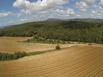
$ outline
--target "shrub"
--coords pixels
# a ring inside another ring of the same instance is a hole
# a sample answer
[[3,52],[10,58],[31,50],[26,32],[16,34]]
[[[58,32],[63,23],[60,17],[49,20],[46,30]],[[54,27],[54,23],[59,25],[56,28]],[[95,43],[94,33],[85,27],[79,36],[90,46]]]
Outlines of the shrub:
[[56,50],[60,50],[61,49],[59,44],[58,46],[57,44],[56,49]]
[[7,53],[0,53],[0,61],[11,60],[13,60],[21,58],[26,56],[28,54],[25,52],[17,52],[13,54]]

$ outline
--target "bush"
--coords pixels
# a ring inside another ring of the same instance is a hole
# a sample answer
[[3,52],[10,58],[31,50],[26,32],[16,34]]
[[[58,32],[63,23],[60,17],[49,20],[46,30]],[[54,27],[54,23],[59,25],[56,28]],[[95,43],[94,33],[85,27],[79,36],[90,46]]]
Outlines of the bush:
[[58,46],[57,44],[56,49],[56,50],[60,50],[61,49],[59,44]]
[[26,56],[28,54],[25,52],[17,52],[13,54],[5,53],[0,53],[0,61],[13,60],[21,58]]

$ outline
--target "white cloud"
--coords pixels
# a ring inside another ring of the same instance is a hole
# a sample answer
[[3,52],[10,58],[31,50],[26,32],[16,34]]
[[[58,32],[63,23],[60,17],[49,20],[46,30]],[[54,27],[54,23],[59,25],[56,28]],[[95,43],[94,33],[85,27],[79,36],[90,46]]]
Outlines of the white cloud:
[[75,13],[73,9],[69,8],[68,8],[66,12],[67,12],[68,15],[75,15]]
[[70,16],[75,16],[75,12],[74,9],[69,8],[67,9],[58,9],[56,10],[58,14]]
[[96,0],[81,0],[76,2],[76,6],[79,10],[83,11],[87,11],[88,8],[96,3]]
[[93,4],[97,1],[95,0],[79,0],[85,2],[88,4]]
[[34,11],[38,11],[47,9],[55,7],[61,5],[65,4],[67,1],[70,1],[68,0],[39,0],[35,2],[31,2],[28,0],[16,0],[13,4],[14,7],[20,8],[26,10]]
[[92,13],[93,17],[94,16],[100,15],[100,12],[97,10],[93,10]]
[[100,0],[100,4],[103,5],[103,0]]
[[77,8],[81,11],[86,11],[88,7],[87,3],[82,1],[78,2],[76,2],[76,8]]
[[23,18],[21,19],[19,20],[21,21],[27,21],[29,19]]
[[1,12],[0,15],[0,17],[5,17],[10,15],[12,13],[10,12]]
[[63,15],[65,14],[64,10],[60,9],[56,9],[56,12],[60,14],[64,14]]
[[91,15],[94,16],[102,16],[103,12],[102,8],[103,9],[100,5],[98,8],[97,6],[94,10],[93,8]]

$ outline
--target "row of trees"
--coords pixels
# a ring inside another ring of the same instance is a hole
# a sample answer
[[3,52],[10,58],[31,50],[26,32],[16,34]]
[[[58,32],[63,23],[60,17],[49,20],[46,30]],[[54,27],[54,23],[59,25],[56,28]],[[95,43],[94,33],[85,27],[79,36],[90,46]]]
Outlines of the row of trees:
[[0,53],[0,61],[2,61],[13,60],[21,58],[27,55],[27,53],[25,52],[17,52],[13,54],[7,53]]

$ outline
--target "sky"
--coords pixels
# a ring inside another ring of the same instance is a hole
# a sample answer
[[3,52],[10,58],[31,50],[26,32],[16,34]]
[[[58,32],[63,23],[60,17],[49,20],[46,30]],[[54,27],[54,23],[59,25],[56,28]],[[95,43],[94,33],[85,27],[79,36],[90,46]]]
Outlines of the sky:
[[0,0],[0,27],[11,25],[23,23],[28,22],[37,21],[46,20],[51,18],[62,19],[66,19],[83,18],[90,18],[103,19],[103,0]]

